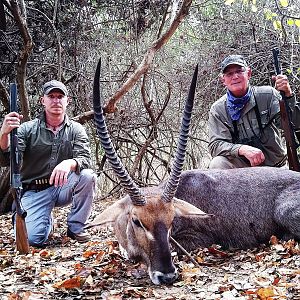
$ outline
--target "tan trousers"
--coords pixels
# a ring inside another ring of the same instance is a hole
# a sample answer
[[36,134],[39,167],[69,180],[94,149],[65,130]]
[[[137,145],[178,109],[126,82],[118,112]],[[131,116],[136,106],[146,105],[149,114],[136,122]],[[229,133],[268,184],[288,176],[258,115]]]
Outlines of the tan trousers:
[[229,157],[221,156],[217,156],[213,158],[209,165],[209,169],[226,169],[241,168],[250,167],[250,162],[246,159],[245,158],[243,159],[239,157]]

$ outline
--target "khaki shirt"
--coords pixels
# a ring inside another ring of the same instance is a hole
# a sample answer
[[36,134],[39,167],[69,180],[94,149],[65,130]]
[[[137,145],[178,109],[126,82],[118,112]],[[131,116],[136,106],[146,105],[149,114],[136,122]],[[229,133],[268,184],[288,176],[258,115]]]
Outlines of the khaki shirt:
[[[253,93],[249,101],[244,108],[242,112],[241,117],[237,122],[237,126],[239,135],[239,140],[248,139],[256,135],[260,138],[261,148],[265,156],[265,160],[264,165],[269,166],[274,166],[285,160],[286,156],[286,150],[282,140],[281,135],[279,99],[281,99],[280,92],[269,86],[262,86],[260,87],[252,87]],[[233,144],[233,137],[234,129],[232,121],[227,111],[226,104],[227,95],[224,95],[212,105],[209,115],[209,119],[208,123],[209,129],[209,150],[212,157],[219,156],[227,156],[238,157],[238,151],[242,143]],[[293,96],[287,99],[288,104],[291,109],[293,122],[296,128],[300,128],[300,105]],[[260,130],[254,107],[257,103],[260,114],[263,132]]]
[[[31,121],[25,122],[18,127],[18,140],[19,150],[22,156],[21,177],[22,182],[27,184],[36,179],[43,178],[49,178],[55,166],[64,160],[69,159],[73,159],[77,161],[77,167],[76,172],[79,173],[82,169],[90,167],[90,154],[89,141],[84,127],[80,124],[71,120],[66,116],[61,128],[57,134],[54,134],[50,129],[46,128],[44,113],[37,118]],[[2,151],[0,148],[0,166],[8,166],[10,162],[9,159],[9,149]]]

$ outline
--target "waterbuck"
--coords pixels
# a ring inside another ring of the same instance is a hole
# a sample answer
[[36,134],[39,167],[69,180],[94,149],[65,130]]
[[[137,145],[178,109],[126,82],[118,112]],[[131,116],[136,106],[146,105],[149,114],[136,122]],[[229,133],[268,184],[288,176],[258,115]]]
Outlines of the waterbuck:
[[[106,209],[89,224],[86,228],[112,223],[120,246],[126,250],[128,257],[141,260],[147,264],[150,278],[154,284],[171,283],[177,279],[177,271],[171,259],[169,240],[170,235],[189,251],[201,246],[209,246],[215,243],[228,248],[249,248],[268,242],[271,235],[276,235],[280,238],[300,238],[300,173],[288,170],[266,167],[257,167],[227,170],[203,170],[199,169],[181,172],[183,164],[197,76],[197,67],[194,74],[182,119],[180,135],[170,178],[165,182],[156,187],[139,189],[135,184],[120,161],[113,147],[108,134],[101,106],[99,86],[100,66],[99,61],[94,80],[94,106],[95,120],[99,136],[107,157],[128,195],[116,202]],[[208,217],[203,211],[212,215]]]

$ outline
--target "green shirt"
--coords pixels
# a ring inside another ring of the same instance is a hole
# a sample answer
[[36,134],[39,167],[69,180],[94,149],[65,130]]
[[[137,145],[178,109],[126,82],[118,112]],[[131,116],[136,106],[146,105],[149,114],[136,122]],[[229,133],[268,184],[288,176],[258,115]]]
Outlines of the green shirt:
[[[81,169],[90,168],[90,150],[88,137],[84,128],[81,124],[71,120],[66,116],[61,128],[58,133],[54,134],[50,129],[46,128],[45,117],[43,112],[39,117],[31,121],[25,122],[18,127],[18,139],[19,149],[22,158],[21,175],[22,182],[27,184],[36,179],[43,178],[50,178],[53,169],[62,161],[68,159],[73,159],[77,161],[77,167],[76,172],[79,173]],[[0,166],[8,166],[10,162],[9,159],[9,149],[2,151],[0,148]]]

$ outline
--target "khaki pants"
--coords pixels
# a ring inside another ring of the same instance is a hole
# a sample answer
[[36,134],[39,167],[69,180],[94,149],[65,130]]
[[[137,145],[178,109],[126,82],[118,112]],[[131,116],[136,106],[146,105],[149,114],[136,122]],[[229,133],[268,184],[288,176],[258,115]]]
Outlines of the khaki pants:
[[249,161],[247,159],[238,157],[229,157],[221,156],[217,156],[213,158],[209,165],[209,169],[225,169],[242,168],[249,167],[251,166]]
[[[209,169],[227,169],[240,168],[251,167],[250,162],[244,157],[233,157],[217,156],[212,159],[212,160],[209,165]],[[274,166],[274,167],[278,167],[286,169],[288,169],[288,167],[286,159],[283,160],[283,161]],[[262,165],[260,166],[264,166],[266,165]]]

